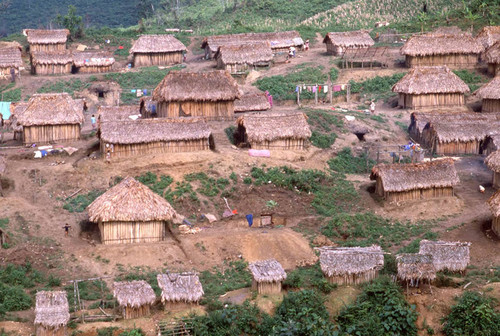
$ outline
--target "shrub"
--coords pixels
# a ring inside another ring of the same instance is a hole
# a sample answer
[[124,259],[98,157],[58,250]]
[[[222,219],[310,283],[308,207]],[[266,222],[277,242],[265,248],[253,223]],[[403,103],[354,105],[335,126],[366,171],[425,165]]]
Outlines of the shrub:
[[326,148],[330,148],[334,143],[337,137],[338,136],[334,133],[328,134],[324,134],[314,130],[313,129],[312,134],[310,139],[312,144],[317,147],[325,149]]
[[376,162],[373,160],[368,158],[366,154],[364,153],[357,157],[353,156],[350,148],[345,146],[338,154],[335,158],[328,160],[328,164],[331,169],[339,173],[356,174],[364,173],[368,172],[371,167],[375,165]]
[[323,293],[327,294],[337,287],[337,286],[328,282],[324,276],[321,270],[319,263],[312,266],[302,267],[297,268],[292,271],[287,273],[287,279],[283,283],[284,287],[299,289],[307,288],[316,289]]
[[224,131],[228,139],[231,144],[235,145],[234,133],[236,129],[236,126],[233,125],[233,126],[228,127],[224,129]]
[[330,76],[330,80],[333,82],[337,80],[338,79],[339,71],[336,67],[331,67],[333,68],[330,68],[329,72]]
[[63,210],[64,209],[72,213],[77,212],[79,213],[84,211],[93,201],[104,192],[100,190],[92,190],[86,194],[82,194],[67,200],[63,206]]
[[17,311],[24,310],[30,308],[32,301],[30,297],[24,290],[21,286],[16,285],[14,286],[10,286],[0,282],[0,314],[10,311]]

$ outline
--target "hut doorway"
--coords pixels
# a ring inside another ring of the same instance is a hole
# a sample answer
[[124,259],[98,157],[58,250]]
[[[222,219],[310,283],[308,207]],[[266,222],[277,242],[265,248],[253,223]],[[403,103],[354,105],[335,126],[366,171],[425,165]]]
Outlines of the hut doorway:
[[98,99],[103,99],[105,98],[105,94],[104,91],[97,91]]
[[209,146],[210,150],[215,150],[216,148],[214,138],[212,134],[210,134],[208,141],[209,139]]

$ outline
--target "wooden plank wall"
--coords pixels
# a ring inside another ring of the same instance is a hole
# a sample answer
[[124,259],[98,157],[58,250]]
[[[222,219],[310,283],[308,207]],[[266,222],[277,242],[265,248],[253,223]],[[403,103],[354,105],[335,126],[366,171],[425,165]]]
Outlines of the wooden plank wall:
[[101,242],[106,245],[109,244],[135,243],[163,241],[166,234],[165,222],[161,221],[148,221],[146,222],[109,222],[99,223],[99,227],[101,235]]
[[130,306],[123,307],[123,315],[124,319],[132,319],[150,315],[150,305],[146,304],[136,308],[134,308]]
[[304,143],[305,143],[304,139],[280,139],[274,141],[254,142],[250,142],[250,147],[253,149],[265,149],[286,150],[304,150]]
[[282,287],[282,283],[280,282],[257,282],[254,278],[252,281],[252,290],[256,290],[260,294],[277,294],[281,293]]
[[166,65],[179,64],[183,62],[183,54],[181,50],[176,52],[158,53],[134,53],[134,67],[148,66],[161,65]]
[[482,112],[500,112],[500,99],[483,99],[482,102]]
[[66,64],[36,64],[34,67],[32,64],[32,70],[33,74],[40,75],[64,74],[70,74],[72,71],[72,65],[73,64],[70,63]]
[[27,126],[23,127],[23,144],[30,144],[37,143],[35,144],[63,141],[71,141],[80,139],[80,124],[68,124],[66,125],[54,125],[32,126]]
[[36,336],[66,336],[66,326],[61,327],[57,329],[53,328],[47,328],[40,325],[36,326]]
[[500,237],[500,217],[497,217],[493,216],[492,225],[492,231],[498,236],[496,237]]
[[433,144],[435,141],[435,153],[439,155],[446,155],[469,154],[479,154],[480,150],[480,141],[474,140],[466,142],[460,142],[458,141],[445,143],[437,141],[438,140],[434,138],[432,141]]
[[110,65],[108,66],[88,66],[76,67],[78,73],[102,73],[109,72],[112,70],[112,66]]
[[384,192],[384,198],[389,202],[398,202],[412,200],[426,199],[435,198],[446,197],[450,197],[454,196],[454,191],[452,187],[444,187],[442,188],[436,188],[416,189],[407,191],[399,192]]
[[465,99],[464,94],[458,93],[427,94],[418,95],[408,94],[404,94],[400,93],[398,99],[398,104],[404,108],[415,109],[430,107],[457,106],[465,105]]
[[499,189],[500,187],[500,172],[493,172],[493,180],[492,184],[494,188]]
[[213,102],[209,101],[205,102],[201,101],[171,102],[159,102],[157,105],[157,113],[159,118],[197,117],[205,117],[206,120],[234,120],[234,101],[230,101],[217,101]]

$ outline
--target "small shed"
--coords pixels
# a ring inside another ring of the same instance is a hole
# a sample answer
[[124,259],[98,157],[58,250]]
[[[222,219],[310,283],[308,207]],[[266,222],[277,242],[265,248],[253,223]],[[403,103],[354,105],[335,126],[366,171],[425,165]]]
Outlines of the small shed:
[[110,53],[99,51],[82,51],[80,52],[73,52],[73,73],[99,73],[110,72],[115,61],[114,57]]
[[254,149],[300,150],[304,150],[306,144],[312,133],[307,122],[307,118],[303,112],[294,112],[292,113],[257,113],[240,116],[237,120],[237,128],[234,135],[236,143],[241,146],[247,145]]
[[158,285],[162,291],[161,300],[165,307],[165,310],[175,310],[196,306],[204,294],[203,288],[197,273],[165,273],[163,274],[158,274],[157,277]]
[[403,108],[414,109],[442,107],[461,106],[465,105],[465,93],[470,91],[468,86],[446,66],[422,66],[413,68],[399,81],[393,86],[392,91],[398,93],[398,105]]
[[485,49],[487,49],[497,42],[500,41],[500,26],[484,26],[479,32],[476,36],[476,39],[482,44]]
[[82,105],[78,103],[70,97],[68,93],[49,93],[47,94],[34,94],[30,99],[23,113],[17,116],[17,121],[22,127],[22,139],[24,144],[34,144],[47,143],[65,141],[74,141],[80,139],[81,126],[83,122],[83,112]]
[[355,49],[368,48],[376,44],[367,31],[359,30],[360,31],[336,32],[331,32],[327,33],[323,40],[326,45],[326,49],[328,54],[339,56],[342,56],[347,49]]
[[497,42],[487,49],[483,56],[484,61],[488,64],[488,73],[494,76],[499,75],[500,73],[500,41]]
[[208,120],[232,120],[234,117],[234,101],[240,97],[240,93],[236,82],[227,71],[219,71],[201,72],[185,72],[173,71],[167,74],[153,92],[152,96],[153,100],[157,102],[157,113],[159,118],[199,117],[203,117]]
[[120,105],[120,98],[122,90],[119,84],[115,82],[109,81],[95,81],[87,88],[78,94],[94,104],[102,106],[116,106]]
[[183,62],[184,53],[187,51],[186,46],[172,35],[163,34],[161,35],[141,35],[137,41],[136,40],[129,52],[133,55],[133,61],[134,67],[146,66],[178,64]]
[[36,295],[35,320],[34,322],[36,330],[36,336],[66,336],[66,326],[70,319],[69,308],[66,291],[39,291]]
[[411,36],[401,49],[401,53],[406,57],[406,63],[408,67],[425,66],[446,66],[454,68],[475,67],[479,60],[479,56],[484,50],[483,45],[469,34],[439,34],[432,33],[423,35],[415,35]]
[[400,280],[413,287],[417,287],[426,280],[430,284],[436,277],[436,270],[433,261],[432,255],[426,254],[418,254],[405,253],[396,255],[397,271],[397,278]]
[[492,224],[491,228],[494,233],[500,238],[500,190],[499,190],[489,198],[487,202],[490,208],[490,210],[492,214],[493,219],[492,220]]
[[384,254],[380,246],[376,245],[368,247],[323,247],[318,249],[320,252],[320,266],[323,273],[330,283],[342,285],[351,285],[358,284],[370,281],[374,279],[378,276],[378,271],[383,268],[384,262]]
[[267,96],[264,92],[260,92],[256,93],[247,93],[242,95],[239,99],[235,101],[234,110],[235,113],[262,111],[271,109],[271,105]]
[[486,157],[485,162],[489,169],[493,170],[493,179],[492,183],[493,187],[499,189],[500,187],[500,150],[496,150],[490,154]]
[[150,284],[143,280],[137,280],[135,281],[131,281],[113,282],[113,295],[122,309],[124,319],[132,319],[150,315],[150,308],[156,300],[156,295]]
[[73,58],[73,54],[69,51],[50,52],[40,51],[36,51],[31,53],[31,73],[37,75],[65,74],[69,74],[72,72]]
[[254,262],[249,264],[248,268],[252,274],[252,290],[256,290],[260,294],[277,294],[281,293],[282,283],[287,277],[286,273],[282,266],[277,260],[273,259],[267,260],[262,260]]
[[449,197],[454,196],[454,186],[460,182],[452,158],[419,163],[401,164],[397,163],[391,164],[380,163],[373,167],[370,177],[371,180],[376,180],[375,189],[375,193],[389,202],[395,202],[443,197]]
[[162,197],[152,191],[146,186],[131,177],[126,178],[97,198],[87,208],[90,221],[98,224],[101,236],[101,242],[104,244],[115,244],[149,242],[163,241],[167,236],[167,232],[171,232],[169,223],[178,216],[172,206]]
[[479,88],[474,94],[482,99],[482,112],[500,112],[500,76],[497,76],[488,83]]
[[21,51],[17,48],[0,48],[0,79],[10,79],[11,73],[10,74],[11,69],[14,69],[16,75],[19,75],[20,69],[23,65],[21,56]]
[[471,244],[467,242],[457,242],[437,241],[421,240],[420,245],[419,254],[430,255],[432,256],[432,261],[437,272],[446,270],[452,272],[465,272],[466,269],[470,261],[470,254],[469,249]]
[[66,44],[67,38],[70,33],[68,29],[57,29],[53,30],[39,29],[27,29],[23,32],[25,32],[30,48],[31,53],[40,51],[47,52],[53,52],[62,51],[66,49]]
[[157,113],[157,103],[152,98],[152,96],[145,96],[140,99],[140,113],[143,118],[155,118],[158,116]]
[[232,74],[237,74],[244,73],[252,69],[265,68],[270,67],[273,55],[269,42],[255,42],[253,43],[248,43],[236,45],[224,45],[220,47],[215,55],[215,59],[217,60],[217,68],[229,71]]

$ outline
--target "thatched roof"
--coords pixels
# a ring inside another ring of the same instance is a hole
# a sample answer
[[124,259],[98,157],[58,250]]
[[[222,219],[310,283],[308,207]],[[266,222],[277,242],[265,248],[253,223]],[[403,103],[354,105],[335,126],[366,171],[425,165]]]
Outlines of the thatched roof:
[[470,32],[463,31],[462,29],[457,26],[441,26],[432,31],[430,34],[445,35],[460,35],[464,34],[472,36]]
[[453,272],[458,271],[465,271],[470,260],[469,248],[471,244],[467,242],[455,242],[437,241],[421,240],[420,245],[419,254],[424,254],[431,255],[434,266],[436,271],[448,270]]
[[432,256],[427,254],[412,254],[409,253],[405,254],[400,254],[396,255],[396,259],[397,267],[398,274],[397,275],[399,279],[407,281],[422,280],[433,280],[436,276],[436,272],[435,267],[433,263]]
[[481,30],[476,37],[476,39],[485,47],[483,48],[488,48],[490,47],[497,42],[500,41],[500,26],[486,26],[481,29]]
[[237,125],[244,127],[246,131],[248,142],[255,142],[272,141],[280,139],[308,139],[312,134],[307,122],[307,118],[303,112],[294,112],[292,113],[259,113],[244,115],[240,117],[236,120]]
[[355,47],[360,48],[373,46],[375,43],[367,31],[358,30],[360,31],[336,32],[331,32],[327,33],[323,40],[323,43],[331,43],[336,46],[347,48],[351,48]]
[[22,46],[19,42],[15,41],[0,41],[0,49],[17,49],[22,52],[23,51],[23,47]]
[[162,197],[152,191],[146,186],[131,177],[126,178],[97,198],[88,207],[89,220],[94,223],[119,221],[126,222],[167,221],[177,217],[177,214],[171,205]]
[[422,66],[410,69],[408,73],[399,81],[393,86],[392,91],[395,92],[409,94],[425,94],[448,93],[463,93],[471,91],[465,82],[464,82],[447,67],[445,66]]
[[27,36],[28,43],[33,44],[53,44],[66,43],[67,38],[70,33],[68,29],[47,30],[43,29],[25,29]]
[[122,90],[119,84],[115,82],[111,81],[97,81],[92,83],[88,89],[89,91],[94,92],[107,92],[116,91],[121,92]]
[[487,49],[483,56],[485,62],[489,63],[493,63],[497,64],[500,63],[500,41],[497,41],[497,42]]
[[201,46],[203,49],[208,46],[212,52],[216,52],[220,46],[227,45],[240,45],[244,43],[263,42],[269,42],[271,49],[295,47],[299,47],[305,44],[297,31],[286,31],[284,32],[253,33],[232,34],[209,36],[204,39]]
[[159,53],[176,52],[183,51],[187,50],[185,45],[174,37],[174,35],[162,34],[160,35],[141,35],[137,41],[135,42],[130,50],[130,53]]
[[47,328],[58,328],[67,324],[70,318],[68,301],[67,298],[67,293],[64,291],[39,291],[36,295],[35,320],[35,325],[41,325]]
[[482,44],[470,35],[466,34],[456,35],[458,34],[434,34],[421,35],[412,35],[401,49],[402,55],[415,56],[448,55],[453,54],[479,54],[485,50]]
[[73,100],[68,93],[49,93],[45,94],[35,94],[28,100],[28,105],[22,114],[18,115],[18,122],[23,126],[57,125],[72,124],[79,124],[83,123],[83,111],[80,104]]
[[73,52],[73,62],[76,67],[95,66],[111,66],[115,63],[115,59],[111,54],[107,52],[97,51],[84,51],[82,52]]
[[333,276],[339,276],[355,274],[359,274],[373,270],[378,270],[382,268],[384,264],[384,256],[381,247],[377,245],[373,245],[369,247],[355,247],[337,248],[327,247],[319,248],[320,254],[320,266],[324,274],[330,277]]
[[263,63],[270,62],[273,58],[273,54],[269,42],[256,42],[252,43],[235,45],[224,45],[219,48],[214,58],[221,58],[221,61],[225,64],[245,64],[254,65],[262,62]]
[[183,101],[229,101],[234,100],[240,97],[240,93],[236,82],[232,76],[226,71],[194,72],[188,72],[170,71],[155,89],[152,96],[155,101],[160,102]]
[[65,65],[73,62],[73,55],[71,51],[67,50],[66,51],[50,52],[40,51],[36,51],[32,53],[31,62],[33,66],[39,64],[43,65],[52,64],[59,64]]
[[140,114],[139,105],[122,105],[120,106],[100,106],[97,112],[99,116],[100,122],[103,123],[114,121],[133,121],[129,116],[136,115],[136,116]]
[[267,260],[262,260],[251,263],[248,266],[251,272],[254,279],[258,282],[278,282],[286,280],[287,275],[281,264],[277,260],[273,259]]
[[496,172],[500,172],[500,150],[497,150],[488,155],[485,160],[485,164],[493,171]]
[[4,174],[6,170],[6,161],[7,161],[5,157],[4,156],[0,156],[0,176]]
[[134,308],[138,308],[144,305],[151,305],[155,302],[156,298],[155,293],[150,284],[143,280],[133,281],[113,282],[113,294],[120,306],[128,306]]
[[500,215],[500,190],[498,190],[489,198],[487,202],[494,217],[499,217]]
[[191,273],[169,273],[165,274],[158,274],[157,276],[158,284],[162,292],[161,296],[162,302],[184,302],[191,303],[198,302],[204,294],[202,285],[197,274]]
[[237,100],[235,100],[234,107],[234,112],[238,112],[261,111],[268,110],[271,108],[269,101],[265,93],[261,92],[262,93],[252,93],[244,94]]
[[23,62],[21,56],[21,52],[19,49],[15,48],[3,48],[5,49],[0,49],[0,68],[13,67],[18,68],[23,65]]
[[370,178],[374,180],[380,177],[382,181],[383,187],[386,192],[399,192],[420,189],[451,187],[457,185],[460,181],[452,159],[437,160],[421,163],[399,164],[378,164],[373,167]]
[[484,85],[476,91],[475,92],[474,94],[483,99],[500,99],[500,76],[496,76],[495,78],[488,83]]
[[9,119],[11,120],[11,127],[13,131],[17,132],[21,132],[22,130],[22,126],[18,121],[18,117],[25,111],[27,106],[28,106],[28,102],[17,102],[15,103],[11,103],[11,115]]

